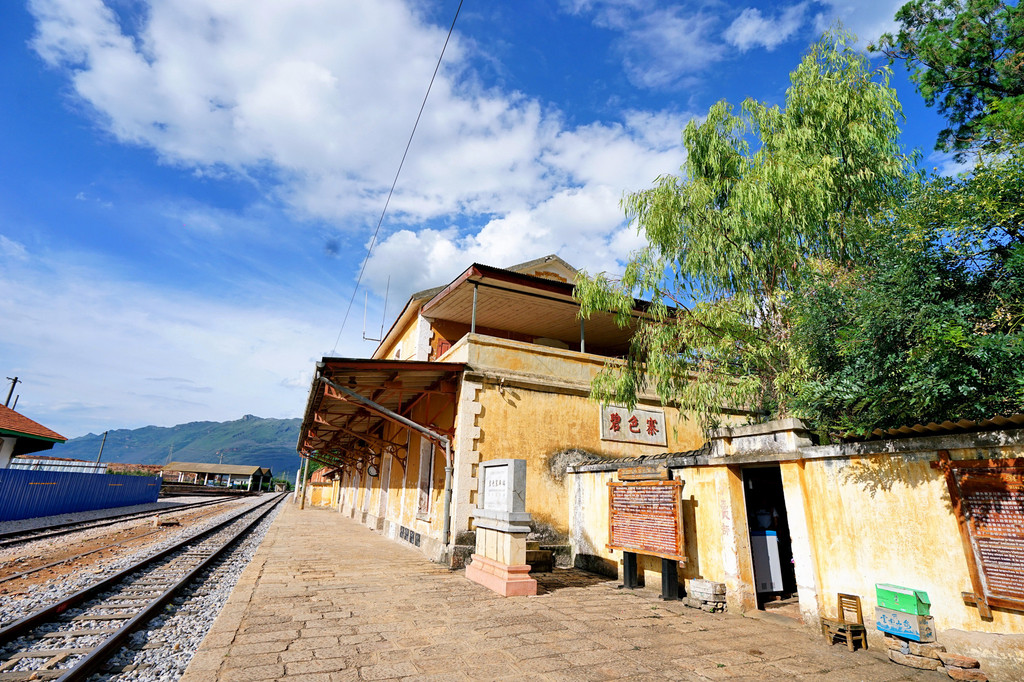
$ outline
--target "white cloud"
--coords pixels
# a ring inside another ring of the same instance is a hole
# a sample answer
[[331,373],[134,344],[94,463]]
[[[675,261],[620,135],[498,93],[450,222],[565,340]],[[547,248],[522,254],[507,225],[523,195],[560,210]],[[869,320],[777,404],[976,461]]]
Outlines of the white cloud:
[[808,4],[804,2],[784,9],[775,19],[766,17],[757,8],[745,8],[726,30],[723,35],[727,42],[744,52],[754,47],[763,47],[770,51],[791,38],[802,25]]
[[176,424],[201,418],[213,420],[235,419],[247,412],[269,417],[299,417],[315,357],[334,335],[322,324],[315,301],[256,297],[257,302],[211,302],[199,295],[164,289],[111,275],[101,255],[54,252],[0,271],[0,316],[8,333],[0,337],[0,354],[21,379],[19,409],[68,437],[113,428]]
[[957,161],[954,154],[945,152],[933,151],[927,157],[927,161],[935,172],[942,176],[953,177],[963,173],[969,172],[974,167],[975,163],[974,159],[961,161]]
[[[342,3],[326,0],[291,3],[261,0],[239,3],[202,0],[154,0],[140,22],[125,22],[99,0],[33,0],[31,7],[39,22],[34,47],[52,66],[69,72],[77,94],[95,108],[100,123],[123,141],[153,148],[167,162],[214,174],[226,172],[248,177],[302,214],[365,232],[375,225],[445,35],[404,2]],[[677,170],[682,160],[680,131],[688,116],[671,112],[626,111],[622,121],[566,127],[559,112],[521,94],[484,90],[461,77],[470,56],[456,32],[434,86],[388,210],[388,225],[367,272],[375,292],[382,293],[390,272],[393,289],[406,292],[443,281],[452,266],[470,259],[507,263],[559,251],[568,259],[614,264],[614,259],[594,257],[582,242],[608,244],[623,221],[617,202],[623,191],[647,186],[660,174]],[[658,11],[631,25],[621,48],[637,64],[635,77],[652,83],[674,81],[680,69],[648,69],[629,44],[650,43],[660,63],[677,62],[687,72],[718,55],[697,40],[715,20],[707,15],[685,15],[672,8]],[[170,207],[187,233],[198,235],[248,230],[240,221],[200,208]],[[461,232],[438,227],[446,220],[462,224]],[[500,230],[520,230],[513,241]]]
[[617,46],[622,55],[624,67],[631,81],[640,86],[651,88],[668,88],[693,83],[695,74],[726,57],[724,46],[713,40],[719,20],[716,15],[699,11],[690,13],[678,5],[635,14],[628,22],[619,21],[624,34]]
[[863,47],[877,39],[883,33],[896,30],[897,25],[893,18],[898,10],[907,0],[816,0],[818,4],[826,6],[827,10],[815,16],[815,28],[819,33],[831,27],[837,20],[842,22],[843,27],[858,36],[858,44]]
[[[700,83],[711,66],[731,58],[730,45],[744,52],[759,47],[772,50],[795,37],[806,24],[817,34],[833,27],[837,21],[858,36],[860,45],[865,46],[884,32],[896,28],[892,17],[905,0],[806,0],[786,7],[772,16],[757,8],[748,7],[736,14],[726,3],[670,2],[666,0],[562,0],[564,11],[581,16],[589,16],[594,25],[620,33],[617,45],[624,69],[632,82],[641,87],[659,89],[675,89]],[[719,24],[731,18],[731,23],[722,31]]]
[[[562,186],[538,203],[510,210],[488,221],[479,230],[468,234],[453,227],[419,231],[402,230],[387,237],[376,247],[366,270],[366,283],[378,294],[383,294],[389,273],[391,294],[402,301],[411,292],[449,282],[471,262],[508,266],[554,252],[575,266],[592,271],[619,271],[631,251],[640,247],[632,227],[627,227],[619,202],[624,192],[650,187],[659,175],[678,171],[684,160],[679,134],[690,117],[668,112],[627,112],[624,124],[594,124],[559,133],[543,150],[541,160],[549,176],[560,177]],[[396,282],[395,273],[405,276]]]
[[[293,3],[259,0],[242,3],[199,0],[154,0],[134,33],[101,0],[33,0],[30,6],[37,19],[36,50],[50,65],[69,71],[76,94],[94,108],[99,122],[122,141],[154,148],[165,161],[214,173],[224,169],[257,177],[267,174],[293,206],[313,216],[334,219],[362,216],[361,227],[382,205],[445,37],[443,28],[426,23],[408,4],[395,0],[343,4],[328,0]],[[558,121],[544,116],[535,100],[471,87],[458,77],[468,58],[456,33],[448,47],[391,208],[415,221],[457,210],[473,212],[504,211],[541,198],[549,189],[535,160],[540,145],[558,128]]]
[[5,236],[0,233],[0,255],[5,259],[28,260],[28,252],[24,245]]

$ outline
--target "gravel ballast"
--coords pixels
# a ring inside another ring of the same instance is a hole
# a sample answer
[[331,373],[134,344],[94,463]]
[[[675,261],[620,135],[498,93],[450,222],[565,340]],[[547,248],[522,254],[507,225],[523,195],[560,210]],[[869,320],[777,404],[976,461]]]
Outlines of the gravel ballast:
[[93,675],[89,680],[120,682],[134,681],[149,682],[177,680],[181,677],[228,598],[243,571],[251,560],[281,508],[280,504],[243,540],[202,574],[201,578],[165,608],[164,614],[151,621],[147,630],[132,634],[131,643],[111,659],[107,668],[115,672]]
[[[56,580],[49,580],[41,584],[34,585],[25,593],[0,600],[0,628],[77,592],[86,587],[170,546],[189,536],[194,535],[239,512],[239,506],[226,510],[221,514],[205,519],[203,523],[182,528],[170,534],[158,543],[150,545],[135,552],[104,561],[101,565],[89,566]],[[19,548],[20,552],[45,556],[49,548],[63,542],[61,538],[37,541]],[[264,495],[246,499],[249,503],[246,507],[254,506],[267,499]],[[128,524],[138,523],[138,520],[124,522]],[[105,529],[107,533],[116,526],[111,526]]]

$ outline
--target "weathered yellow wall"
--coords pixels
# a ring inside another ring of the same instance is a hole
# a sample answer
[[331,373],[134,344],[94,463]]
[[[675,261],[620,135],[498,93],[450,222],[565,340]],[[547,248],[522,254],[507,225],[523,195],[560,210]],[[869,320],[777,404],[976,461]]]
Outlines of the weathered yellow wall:
[[333,483],[317,483],[309,485],[309,503],[313,506],[330,506],[331,502],[331,496]]
[[[809,490],[809,523],[823,615],[834,615],[837,592],[860,594],[867,618],[876,605],[875,583],[890,583],[927,591],[931,602],[937,630],[954,629],[1024,635],[1024,614],[994,609],[992,622],[982,621],[975,607],[965,605],[960,592],[972,590],[967,562],[943,473],[929,465],[934,453],[921,456],[890,455],[809,461],[805,465],[805,477]],[[953,458],[970,458],[972,453],[959,451]]]
[[675,471],[674,476],[684,481],[682,493],[683,505],[684,535],[688,565],[679,574],[687,579],[696,578],[723,581],[721,516],[716,493],[717,478],[721,478],[724,474],[721,467],[695,467]]
[[[397,340],[390,344],[381,353],[379,349],[374,355],[382,358],[408,360],[414,359],[416,351],[417,316],[411,317],[411,323],[401,330],[400,335]],[[395,355],[398,350],[402,351]]]
[[[727,490],[730,484],[727,467],[694,467],[673,471],[673,477],[684,481],[682,501],[686,565],[678,570],[680,579],[702,578],[722,582],[726,581],[726,572],[723,563],[723,544],[722,507],[718,491],[724,486]],[[576,552],[597,556],[604,567],[620,566],[623,552],[607,550],[606,546],[609,538],[609,501],[608,482],[617,480],[616,471],[572,474],[568,475],[571,511],[571,540]],[[661,562],[659,558],[640,555],[638,559],[638,568],[647,586],[660,589]]]
[[[420,464],[419,452],[421,436],[413,432],[407,452],[405,447],[399,449],[399,459],[405,458],[404,467],[399,460],[391,459],[385,516],[388,521],[438,539],[443,528],[443,514],[445,463],[444,451],[438,447],[435,451],[434,471],[429,514],[425,516],[418,514],[418,487]],[[379,512],[382,492],[380,478],[349,474],[342,482],[343,488],[347,487],[341,510],[343,514],[360,518],[363,513],[375,518]],[[435,401],[430,414],[436,424],[451,424],[453,417],[453,407],[449,405],[439,412]],[[385,437],[393,442],[406,442],[405,428],[389,425],[385,430]],[[427,420],[427,405],[425,401],[413,410],[411,417],[414,421],[423,422]],[[378,468],[383,472],[388,469],[382,459]]]
[[[481,429],[477,445],[481,461],[504,458],[526,459],[527,463],[527,484],[526,507],[536,522],[550,524],[559,534],[568,532],[568,489],[563,470],[552,471],[551,456],[573,447],[609,457],[628,457],[693,449],[699,446],[701,440],[696,428],[688,424],[668,436],[668,447],[620,443],[600,440],[600,405],[583,395],[545,392],[512,386],[504,387],[486,384],[478,399],[483,408],[477,421]],[[674,409],[665,411],[667,424],[678,420]]]
[[[993,608],[993,620],[983,622],[975,608],[964,603],[960,592],[972,590],[969,572],[943,474],[931,466],[935,452],[906,455],[894,454],[784,462],[780,465],[789,516],[793,519],[799,510],[789,508],[801,504],[807,536],[807,552],[801,553],[794,536],[794,556],[817,591],[817,614],[834,616],[837,592],[860,595],[866,620],[871,621],[875,609],[875,583],[891,583],[927,591],[931,600],[936,629],[1024,635],[1024,613]],[[739,467],[717,466],[690,467],[674,471],[674,477],[684,480],[683,501],[687,565],[680,573],[680,578],[704,578],[726,583],[735,603],[743,608],[754,608],[751,558]],[[577,552],[592,554],[618,567],[622,553],[608,551],[608,481],[615,480],[615,472],[570,474],[571,537]],[[659,579],[660,560],[641,556],[638,563],[649,585]],[[953,458],[975,458],[973,451],[953,452]],[[984,455],[994,457],[1010,454],[1002,452]]]
[[[676,409],[663,407],[650,396],[637,407],[664,410],[665,416],[667,447],[607,441],[600,438],[600,405],[588,397],[589,385],[609,359],[604,357],[477,335],[465,338],[454,350],[463,353],[472,370],[492,377],[483,383],[478,399],[482,409],[476,421],[481,433],[476,445],[481,461],[503,458],[527,459],[527,508],[537,522],[548,524],[561,534],[569,530],[569,481],[563,478],[564,462],[553,470],[551,456],[566,449],[577,448],[609,458],[631,457],[693,450],[704,444],[703,434],[695,421],[682,418]],[[600,508],[607,511],[606,496]]]

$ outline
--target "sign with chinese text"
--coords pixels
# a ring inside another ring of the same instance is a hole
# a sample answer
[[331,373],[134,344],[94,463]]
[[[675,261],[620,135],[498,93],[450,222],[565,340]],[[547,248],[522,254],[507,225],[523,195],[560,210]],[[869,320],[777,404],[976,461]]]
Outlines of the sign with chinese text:
[[602,406],[600,430],[602,440],[631,443],[667,446],[664,411],[657,410],[637,409],[629,410],[623,407],[611,406]]
[[910,614],[878,606],[875,608],[876,626],[878,630],[919,642],[931,642],[935,640],[934,624],[933,617]]
[[609,536],[608,549],[651,555],[685,562],[681,500],[682,480],[660,481],[609,482]]
[[642,466],[617,469],[617,474],[618,480],[623,481],[660,480],[670,480],[670,470],[664,465],[659,465],[655,466]]
[[481,468],[484,476],[483,485],[483,509],[502,511],[506,510],[512,467],[507,464],[500,466],[492,466]]

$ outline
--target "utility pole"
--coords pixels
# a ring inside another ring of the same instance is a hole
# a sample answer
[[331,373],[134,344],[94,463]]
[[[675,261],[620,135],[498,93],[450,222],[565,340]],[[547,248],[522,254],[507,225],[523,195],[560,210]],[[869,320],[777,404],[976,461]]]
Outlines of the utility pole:
[[101,459],[102,452],[104,448],[106,438],[107,438],[108,431],[105,431],[103,435],[101,443],[98,454],[96,460],[96,464],[100,463]]
[[15,410],[19,397],[20,399],[20,394],[16,396],[13,404],[10,409]]
[[11,381],[11,386],[6,399],[5,403],[5,407],[9,406],[10,402],[12,396],[16,386],[21,380],[17,377],[7,377],[8,380]]

